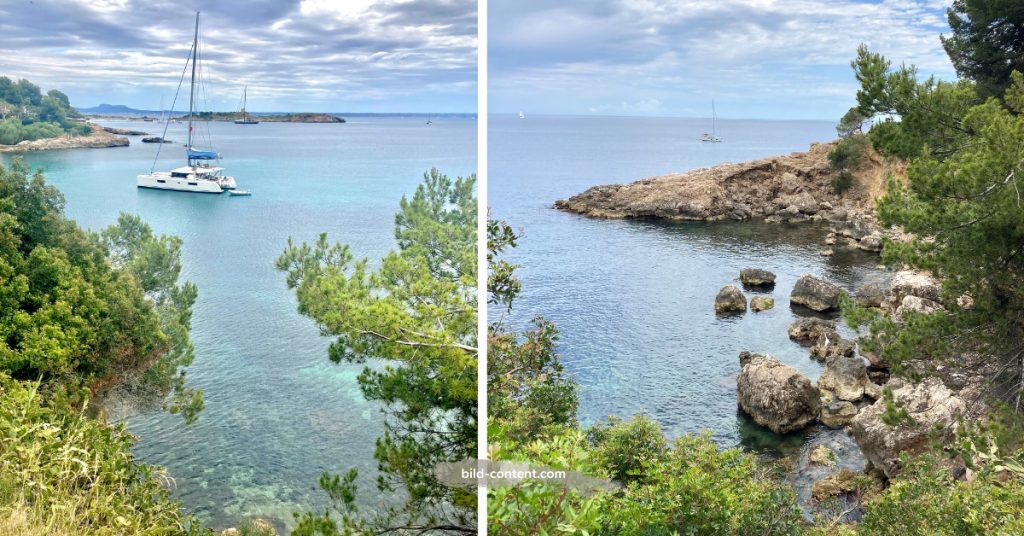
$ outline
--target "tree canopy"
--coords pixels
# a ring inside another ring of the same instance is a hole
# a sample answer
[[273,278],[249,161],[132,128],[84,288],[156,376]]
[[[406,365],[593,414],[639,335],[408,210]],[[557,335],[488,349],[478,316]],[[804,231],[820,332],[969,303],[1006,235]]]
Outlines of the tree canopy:
[[55,137],[64,133],[87,134],[91,130],[87,124],[74,120],[82,117],[80,113],[72,107],[66,94],[53,88],[44,95],[39,87],[25,79],[14,81],[7,77],[0,77],[0,144],[13,145],[21,141]]
[[41,171],[32,175],[23,161],[17,159],[7,168],[0,166],[0,371],[22,380],[42,380],[44,391],[83,403],[87,394],[99,395],[112,385],[130,382],[159,394],[174,393],[171,409],[185,411],[186,418],[193,418],[202,405],[201,395],[184,387],[184,369],[193,359],[193,350],[189,338],[190,311],[198,290],[191,283],[177,284],[180,271],[180,239],[155,235],[138,216],[121,215],[117,224],[97,234],[84,231],[63,215],[64,198],[58,190],[46,183]]
[[983,98],[992,97],[1000,98],[1011,84],[1011,73],[1015,71],[1024,72],[1024,4],[1018,0],[955,0],[948,10],[948,21],[953,34],[948,37],[942,36],[942,43],[959,76],[976,83],[979,95]]
[[439,482],[433,470],[437,464],[476,458],[477,441],[477,368],[476,241],[477,205],[474,176],[452,180],[434,168],[426,174],[411,199],[403,197],[395,221],[395,236],[398,246],[373,269],[367,259],[356,260],[347,245],[329,243],[326,234],[313,244],[290,242],[276,263],[297,295],[299,311],[315,320],[324,333],[336,337],[328,352],[334,362],[368,363],[358,378],[365,398],[383,403],[385,434],[377,442],[375,455],[382,473],[377,486],[384,492],[399,491],[408,498],[403,505],[365,516],[355,509],[355,471],[340,476],[324,475],[319,482],[335,502],[335,512],[302,514],[295,534],[360,534],[398,528],[419,533],[476,533],[476,489],[451,488]]

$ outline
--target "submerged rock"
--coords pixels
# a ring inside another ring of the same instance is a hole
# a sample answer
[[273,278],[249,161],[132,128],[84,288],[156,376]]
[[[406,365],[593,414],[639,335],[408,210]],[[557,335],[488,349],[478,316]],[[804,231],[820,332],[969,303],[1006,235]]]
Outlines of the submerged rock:
[[756,268],[743,268],[739,273],[740,280],[744,285],[757,287],[764,286],[771,286],[775,284],[776,275],[773,273],[767,270]]
[[856,488],[856,480],[861,474],[847,469],[841,469],[841,470],[815,482],[812,487],[812,496],[814,500],[820,502],[843,494],[853,492]]
[[839,287],[808,274],[801,277],[795,285],[790,296],[791,303],[799,304],[819,312],[831,311],[838,307],[841,291]]
[[837,322],[818,318],[810,317],[808,318],[801,318],[793,322],[788,329],[789,338],[795,341],[805,343],[811,343],[817,341],[820,335],[825,332],[835,332]]
[[732,285],[727,285],[720,290],[715,299],[715,309],[716,313],[745,312],[747,309],[747,304],[745,296],[738,288]]
[[802,429],[813,422],[817,418],[820,407],[820,394],[808,378],[796,369],[782,363],[772,356],[746,353],[741,355],[742,370],[737,378],[738,402],[741,409],[752,417],[754,421],[776,433],[782,434]]
[[810,462],[817,465],[822,465],[828,467],[834,467],[836,464],[836,453],[825,444],[819,444],[811,450],[808,457]]
[[899,456],[901,452],[915,453],[926,448],[930,434],[936,432],[947,435],[953,432],[957,419],[965,410],[965,402],[941,383],[938,379],[930,378],[918,384],[906,384],[894,390],[893,397],[898,407],[907,412],[907,416],[898,424],[891,426],[882,421],[886,408],[885,400],[879,400],[864,409],[851,421],[850,431],[869,461],[891,478],[900,471]]
[[757,312],[772,309],[774,306],[774,299],[769,297],[761,296],[757,296],[751,299],[750,306],[751,310]]

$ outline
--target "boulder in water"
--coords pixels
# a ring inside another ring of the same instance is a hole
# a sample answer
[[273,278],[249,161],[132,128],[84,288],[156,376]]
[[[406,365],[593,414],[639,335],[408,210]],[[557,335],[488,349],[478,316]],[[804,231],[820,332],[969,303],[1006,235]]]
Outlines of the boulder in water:
[[855,345],[852,341],[842,338],[835,330],[822,330],[817,340],[811,349],[811,357],[820,361],[825,361],[834,356],[851,356],[855,354]]
[[831,311],[838,308],[841,291],[839,287],[808,274],[801,277],[795,285],[790,296],[791,303],[799,304],[819,312]]
[[766,286],[773,286],[775,283],[776,275],[770,271],[758,268],[743,268],[739,275],[741,283],[747,286],[759,287]]
[[741,290],[732,285],[728,285],[721,289],[715,299],[715,309],[716,313],[746,312],[747,307],[746,299]]
[[752,417],[754,421],[776,433],[782,434],[802,429],[813,422],[818,416],[820,405],[820,393],[806,376],[796,369],[782,363],[771,355],[741,353],[742,370],[737,378],[738,402],[741,409]]
[[880,307],[885,299],[885,295],[881,285],[874,283],[867,283],[857,290],[855,299],[858,304],[865,307]]
[[769,297],[763,296],[757,296],[752,298],[750,302],[750,307],[752,311],[757,312],[768,310],[774,308],[774,299]]
[[793,322],[788,329],[789,338],[795,341],[803,343],[811,343],[816,342],[821,334],[825,332],[835,332],[836,328],[836,322],[812,317],[801,318]]

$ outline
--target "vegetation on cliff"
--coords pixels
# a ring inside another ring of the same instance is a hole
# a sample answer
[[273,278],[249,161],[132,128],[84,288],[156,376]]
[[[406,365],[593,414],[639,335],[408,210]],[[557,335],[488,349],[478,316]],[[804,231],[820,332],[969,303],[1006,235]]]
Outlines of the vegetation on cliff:
[[92,129],[87,124],[77,121],[82,116],[70,105],[67,95],[55,89],[51,90],[44,95],[39,87],[24,79],[13,81],[7,77],[0,77],[0,145],[13,145],[22,141],[56,137],[66,132],[82,135],[88,134]]
[[202,406],[201,395],[184,387],[184,367],[192,361],[192,347],[189,341],[190,308],[196,296],[195,285],[177,283],[180,270],[180,239],[156,235],[136,216],[122,215],[117,224],[99,233],[84,231],[63,215],[64,197],[38,173],[33,174],[19,158],[8,167],[0,167],[0,532],[14,534],[196,534],[202,529],[169,498],[165,478],[154,468],[136,464],[129,448],[135,440],[121,427],[112,427],[86,416],[90,402],[114,385],[128,385],[161,401],[169,392],[168,407],[192,421]]
[[296,289],[300,312],[316,320],[323,333],[338,337],[330,346],[329,357],[334,362],[362,363],[379,360],[384,366],[367,366],[358,378],[364,397],[383,404],[386,434],[378,439],[375,453],[381,472],[377,487],[384,493],[400,492],[405,504],[365,514],[356,510],[355,470],[343,475],[324,474],[319,483],[335,502],[333,511],[298,515],[297,535],[376,534],[393,531],[416,533],[476,533],[476,497],[475,488],[452,488],[440,482],[434,472],[436,464],[476,458],[477,446],[477,376],[476,237],[477,207],[474,176],[452,180],[433,168],[411,198],[403,198],[395,218],[395,236],[399,247],[383,258],[375,271],[366,259],[356,260],[347,245],[330,244],[325,234],[314,244],[290,244],[277,261],[277,269],[286,272],[288,286]]

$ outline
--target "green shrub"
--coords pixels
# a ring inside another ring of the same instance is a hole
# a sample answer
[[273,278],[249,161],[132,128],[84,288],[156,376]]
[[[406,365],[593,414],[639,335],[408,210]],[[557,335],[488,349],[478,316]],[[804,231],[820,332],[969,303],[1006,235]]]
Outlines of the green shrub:
[[985,469],[979,472],[972,482],[958,481],[952,477],[949,470],[941,465],[933,455],[922,455],[914,460],[884,492],[866,504],[864,517],[858,529],[860,534],[886,536],[1020,534],[1024,533],[1024,486],[1018,477],[1011,476],[1004,481],[992,470]]
[[169,479],[156,468],[136,463],[129,449],[135,440],[122,426],[110,427],[86,417],[82,413],[44,403],[36,383],[22,383],[0,374],[0,533],[29,536],[116,535],[191,535],[208,534],[195,519],[182,513],[178,504],[170,499],[168,491],[163,484]]
[[642,415],[638,415],[627,421],[612,416],[604,423],[591,427],[588,431],[588,435],[594,447],[594,456],[596,463],[604,467],[612,478],[623,483],[642,481],[646,475],[646,467],[662,460],[668,449],[668,444],[660,427],[656,422]]
[[831,182],[832,189],[835,194],[840,195],[849,190],[852,186],[854,178],[852,174],[849,171],[843,170],[834,175]]
[[868,137],[862,134],[854,134],[842,139],[828,155],[829,162],[833,170],[838,171],[855,169],[861,162],[869,144]]

